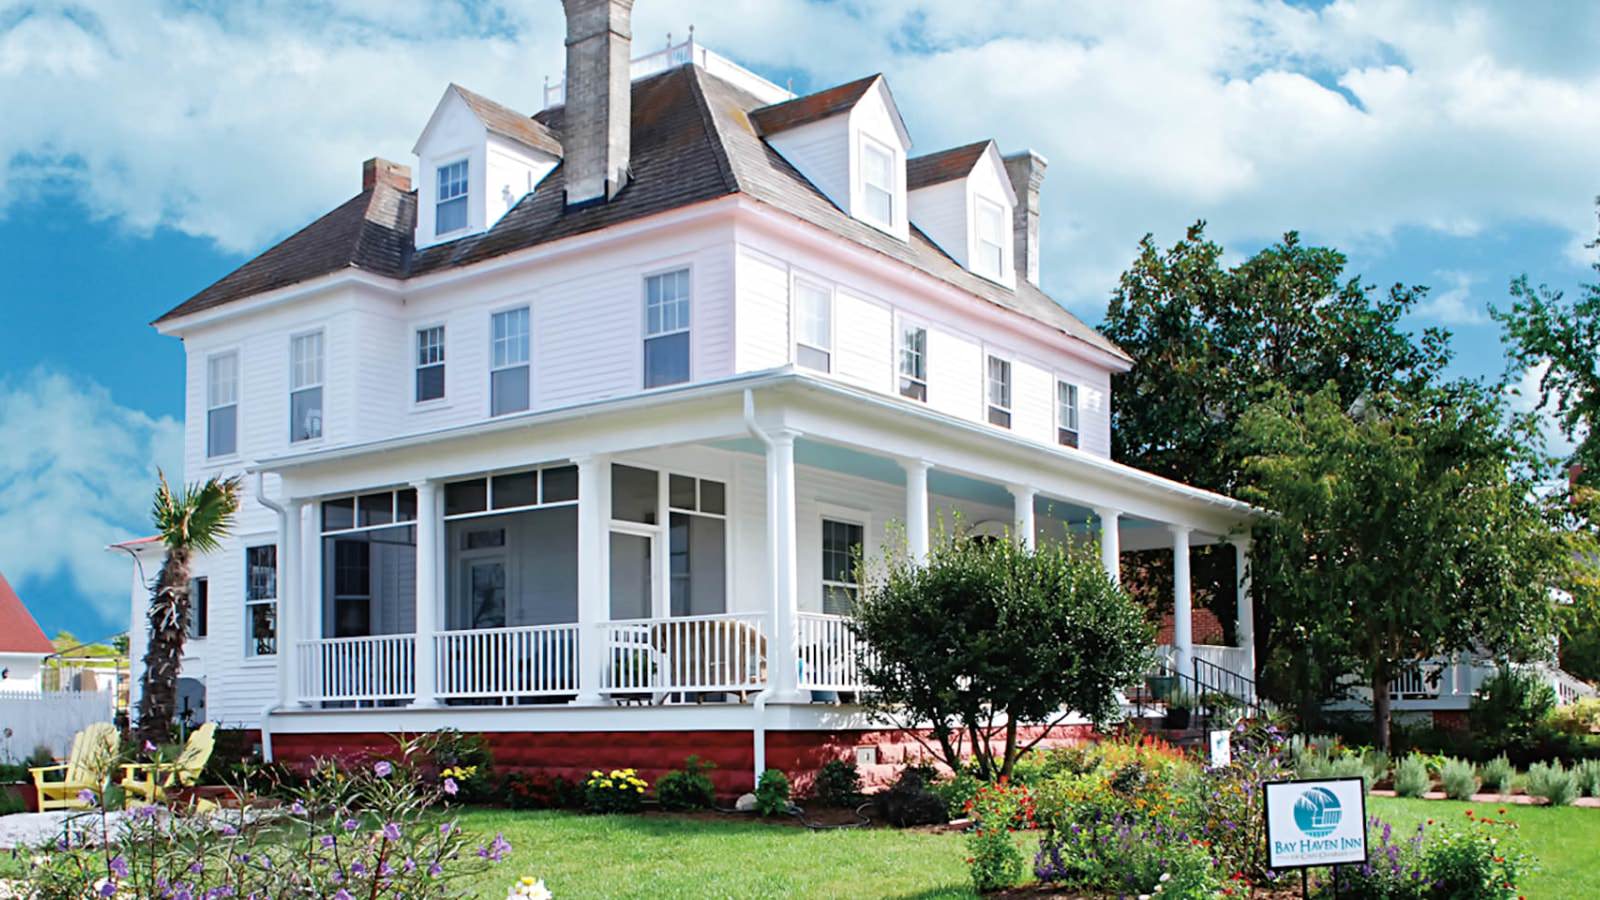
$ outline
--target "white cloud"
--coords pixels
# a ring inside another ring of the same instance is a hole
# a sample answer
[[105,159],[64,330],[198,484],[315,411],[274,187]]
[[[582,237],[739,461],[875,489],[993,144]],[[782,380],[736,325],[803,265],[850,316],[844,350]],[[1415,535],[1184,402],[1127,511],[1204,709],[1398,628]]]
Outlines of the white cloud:
[[1488,321],[1484,304],[1474,299],[1473,290],[1479,279],[1470,273],[1457,270],[1443,270],[1434,272],[1435,280],[1426,299],[1414,311],[1422,318],[1449,325],[1479,325]]
[[[1342,1],[1314,11],[1274,0],[1108,4],[1102,2],[914,0],[645,0],[635,9],[635,45],[649,47],[695,22],[702,41],[761,70],[806,72],[820,85],[878,70],[887,72],[920,152],[992,135],[1008,150],[1032,146],[1052,161],[1045,188],[1046,286],[1094,312],[1145,231],[1173,241],[1189,221],[1204,217],[1222,242],[1266,241],[1293,227],[1339,243],[1381,242],[1408,226],[1466,237],[1509,222],[1554,225],[1577,237],[1592,235],[1593,148],[1600,145],[1600,59],[1587,51],[1600,9],[1561,3],[1532,14],[1521,4]],[[445,83],[454,79],[531,113],[544,75],[561,74],[563,24],[551,0],[485,5],[420,3],[172,5],[136,0],[74,7],[75,12],[0,12],[0,159],[0,190],[17,197],[47,184],[76,191],[95,211],[141,231],[165,225],[245,251],[304,222],[354,192],[358,161],[378,153],[402,160]]]
[[[1507,386],[1506,391],[1512,410],[1519,413],[1538,412],[1539,422],[1544,438],[1546,452],[1560,459],[1568,458],[1576,450],[1577,442],[1564,434],[1559,420],[1550,404],[1540,407],[1541,390],[1540,384],[1549,368],[1550,360],[1545,360],[1524,370],[1517,382]],[[1576,436],[1580,441],[1585,433],[1581,431]]]
[[130,581],[129,561],[105,551],[108,543],[150,533],[149,508],[158,464],[175,478],[181,473],[181,424],[168,417],[155,418],[117,404],[105,388],[43,369],[0,383],[0,467],[0,570],[23,593],[28,582],[64,575],[103,619],[125,621]]

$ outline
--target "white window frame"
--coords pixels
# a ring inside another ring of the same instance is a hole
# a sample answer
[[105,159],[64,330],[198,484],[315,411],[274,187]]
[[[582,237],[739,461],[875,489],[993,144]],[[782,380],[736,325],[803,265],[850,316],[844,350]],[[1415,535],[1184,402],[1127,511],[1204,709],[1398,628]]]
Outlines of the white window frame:
[[[412,406],[419,408],[433,408],[446,405],[450,397],[448,385],[448,342],[449,330],[446,322],[436,321],[414,325],[411,333],[412,337],[410,349],[412,364]],[[438,365],[443,371],[445,380],[442,394],[438,397],[425,400],[418,399],[417,386],[417,376],[423,368],[427,368]],[[440,333],[438,361],[426,363],[422,362],[420,338],[421,334],[438,329]]]
[[[1009,356],[991,349],[986,349],[983,356],[983,401],[982,420],[994,427],[1014,430],[1015,377],[1016,371],[1015,360]],[[1006,375],[1005,390],[1005,404],[994,402],[992,390],[994,381],[991,371],[991,361],[1004,362]],[[1005,413],[1007,424],[1003,425],[993,422],[990,417],[992,410],[999,410]]]
[[[793,323],[791,343],[791,358],[795,364],[811,371],[818,371],[832,374],[836,367],[836,347],[837,294],[836,287],[829,281],[796,274],[792,280],[791,289],[791,319]],[[828,345],[824,348],[801,338],[801,293],[802,287],[817,289],[826,295],[827,339]],[[800,363],[800,347],[827,354],[828,364],[827,369],[818,369]]]
[[[246,663],[255,661],[266,662],[274,660],[284,651],[281,619],[277,614],[279,587],[282,577],[282,561],[277,552],[277,546],[269,537],[242,540],[243,553],[244,580],[242,593],[244,618],[242,632],[244,643],[243,651]],[[272,591],[271,597],[251,598],[250,550],[271,547],[274,551],[274,576],[270,583]],[[257,653],[254,649],[255,643],[252,631],[253,607],[271,605],[274,609],[274,653]]]
[[[692,382],[694,378],[694,359],[695,279],[692,265],[683,263],[645,272],[641,278],[641,340],[639,346],[639,361],[640,383],[642,390],[666,387]],[[646,359],[645,348],[652,339],[672,336],[681,333],[688,333],[688,375],[683,381],[665,383],[653,386],[647,384]],[[650,318],[649,284],[651,279],[676,274],[682,272],[687,280],[687,296],[685,300],[686,322],[676,328],[652,332]]]
[[816,546],[817,586],[815,593],[817,613],[824,612],[826,592],[830,586],[855,587],[858,602],[863,583],[838,582],[826,580],[823,562],[825,549],[825,522],[830,521],[859,526],[862,530],[862,555],[864,561],[870,560],[875,550],[871,537],[873,533],[873,520],[870,513],[860,509],[819,502],[815,519],[818,542]]
[[[533,409],[532,346],[532,303],[522,303],[491,311],[489,317],[488,387],[486,401],[486,413],[490,418],[507,415],[513,415]],[[525,334],[526,344],[526,356],[522,362],[497,365],[495,358],[495,344],[494,323],[497,316],[522,311],[526,313],[527,327]],[[494,374],[499,371],[511,369],[526,366],[528,382],[528,406],[522,410],[511,410],[497,415],[494,411]]]
[[[242,392],[242,371],[241,354],[238,348],[229,348],[208,354],[205,361],[206,367],[206,427],[205,452],[207,460],[227,460],[238,456],[239,433],[240,429],[239,413],[240,399]],[[210,419],[212,413],[232,406],[234,418],[233,432],[233,450],[221,453],[213,452],[210,439],[211,434]],[[213,366],[217,361],[229,357],[233,360],[232,399],[226,403],[217,403],[213,396],[215,384]]]
[[[1005,234],[1007,219],[1004,206],[988,198],[974,195],[973,229],[974,271],[983,276],[996,281],[1003,279],[1006,267]],[[985,236],[983,226],[985,212],[993,212],[998,229],[997,234]],[[995,256],[993,269],[989,269],[990,255]],[[993,253],[988,252],[987,248],[992,248]]]
[[[471,154],[451,158],[447,161],[436,165],[434,173],[434,199],[433,204],[435,237],[468,232],[471,227],[471,179],[472,175]],[[459,199],[466,211],[462,227],[447,230],[441,229],[439,219],[439,209],[444,203],[453,202]],[[442,172],[458,165],[463,166],[462,192],[441,200],[441,194],[444,184]]]
[[[312,444],[323,440],[326,434],[327,407],[326,374],[327,340],[325,328],[291,334],[289,352],[290,360],[289,384],[290,444]],[[321,399],[317,432],[300,439],[295,438],[294,399],[297,394],[316,389]],[[296,350],[302,342],[316,338],[317,349],[314,380],[302,383],[302,361],[296,358]]]
[[[897,395],[905,399],[925,404],[928,402],[929,329],[925,322],[913,318],[896,316],[894,326],[894,369],[891,390]],[[906,331],[915,329],[922,331],[921,372],[920,377],[904,372]],[[902,380],[909,380],[921,385],[923,395],[921,399],[906,394],[902,389]]]
[[[1055,379],[1056,443],[1060,446],[1081,447],[1082,437],[1083,387],[1076,382],[1058,375]],[[1062,414],[1064,409],[1061,400],[1061,391],[1064,386],[1071,389],[1073,403],[1071,427],[1068,427]],[[1075,441],[1072,445],[1061,440],[1061,431],[1070,431],[1075,435]]]
[[[898,198],[900,176],[896,172],[897,155],[893,148],[863,133],[860,137],[859,147],[861,219],[885,229],[892,229],[896,227],[900,214]],[[889,183],[885,185],[876,184],[868,180],[869,167],[867,161],[869,152],[882,154],[887,161]],[[881,219],[872,212],[868,197],[872,189],[888,194],[889,214],[888,219]]]

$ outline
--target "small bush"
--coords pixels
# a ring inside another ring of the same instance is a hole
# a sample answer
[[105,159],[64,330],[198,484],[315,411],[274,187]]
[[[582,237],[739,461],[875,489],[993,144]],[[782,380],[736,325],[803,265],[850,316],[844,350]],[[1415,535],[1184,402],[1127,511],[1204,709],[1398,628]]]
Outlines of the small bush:
[[631,768],[612,770],[608,773],[598,770],[592,771],[583,786],[585,805],[591,812],[604,814],[637,812],[642,806],[648,784]]
[[561,776],[551,776],[541,772],[528,775],[517,773],[507,777],[503,784],[505,800],[512,809],[573,809],[583,805],[584,790],[578,783]]
[[860,774],[854,760],[836,760],[831,760],[822,767],[815,780],[812,792],[816,799],[825,805],[840,807],[853,807],[859,805],[862,801]]
[[1363,781],[1363,791],[1371,791],[1373,784],[1373,777],[1366,762],[1362,758],[1352,755],[1337,757],[1329,763],[1327,776],[1335,778],[1360,777]]
[[1527,773],[1527,790],[1530,795],[1545,799],[1550,805],[1557,806],[1569,805],[1578,796],[1579,790],[1578,781],[1573,771],[1565,768],[1560,761],[1549,763],[1536,763],[1530,766]]
[[984,783],[968,769],[958,771],[948,778],[940,778],[927,783],[927,788],[943,801],[949,818],[953,819],[963,817],[968,803]]
[[[950,820],[951,810],[945,798],[929,789],[926,770],[908,766],[890,789],[877,795],[877,809],[880,816],[894,827],[907,827],[945,823]],[[975,794],[977,782],[974,777],[972,784]],[[964,806],[968,796],[961,801]]]
[[1557,706],[1554,689],[1534,672],[1526,669],[1503,668],[1485,681],[1471,700],[1468,713],[1471,732],[1497,742],[1503,747],[1525,745],[1531,741],[1536,729]]
[[1003,776],[998,783],[980,788],[970,805],[969,812],[974,826],[967,839],[970,854],[970,872],[975,890],[980,893],[1005,889],[1015,885],[1022,875],[1024,858],[1013,837],[1016,827],[1034,827],[1033,799],[1026,786],[1010,784]]
[[670,810],[688,810],[711,808],[715,802],[715,787],[708,773],[715,767],[713,763],[702,761],[698,756],[692,755],[686,759],[684,769],[669,771],[658,780],[656,787],[657,798],[663,808]]
[[759,815],[768,817],[788,814],[790,805],[790,782],[786,775],[779,770],[769,768],[761,773],[755,789],[756,811]]
[[1402,797],[1422,797],[1432,786],[1426,758],[1420,754],[1412,753],[1403,758],[1395,767],[1394,781],[1396,793]]
[[1482,819],[1469,826],[1446,826],[1431,836],[1423,855],[1423,873],[1432,886],[1430,897],[1447,897],[1453,900],[1486,900],[1520,896],[1515,888],[1526,863],[1514,837],[1513,826],[1506,822]]
[[1575,771],[1580,790],[1587,796],[1600,798],[1600,760],[1587,760],[1575,766]]
[[1511,794],[1512,784],[1515,773],[1515,768],[1506,755],[1502,754],[1485,763],[1481,771],[1483,786],[1503,796]]
[[1586,735],[1600,731],[1600,697],[1582,698],[1569,705],[1558,707],[1551,715],[1549,721],[1554,728],[1567,734],[1576,735]]
[[1468,761],[1457,759],[1449,759],[1443,765],[1440,775],[1443,790],[1448,798],[1456,800],[1470,800],[1477,790],[1479,783],[1474,766]]

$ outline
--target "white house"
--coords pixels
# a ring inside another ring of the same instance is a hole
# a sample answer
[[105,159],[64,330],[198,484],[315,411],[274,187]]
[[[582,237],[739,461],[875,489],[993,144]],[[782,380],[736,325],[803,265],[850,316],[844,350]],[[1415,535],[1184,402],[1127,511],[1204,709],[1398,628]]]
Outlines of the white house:
[[[567,80],[545,92],[555,103],[530,117],[452,84],[415,142],[416,169],[377,159],[364,163],[362,192],[156,320],[187,351],[187,476],[247,473],[251,490],[233,538],[195,563],[196,617],[184,673],[202,682],[208,717],[261,729],[271,752],[286,760],[375,741],[384,733],[452,727],[488,734],[503,765],[585,771],[598,765],[675,766],[691,751],[715,760],[733,788],[764,762],[796,769],[856,745],[893,749],[893,737],[847,702],[858,685],[851,660],[852,550],[874,555],[903,540],[920,555],[943,519],[1036,541],[1097,540],[1113,574],[1120,549],[1175,547],[1178,665],[1249,679],[1254,669],[1248,581],[1240,584],[1236,647],[1195,647],[1190,634],[1189,547],[1232,540],[1243,563],[1252,508],[1109,460],[1111,379],[1129,357],[1039,290],[1039,193],[1046,160],[1031,151],[1004,155],[992,140],[920,156],[881,75],[798,97],[690,41],[630,61],[630,0],[568,0]],[[135,581],[132,615],[142,623],[145,590]]]

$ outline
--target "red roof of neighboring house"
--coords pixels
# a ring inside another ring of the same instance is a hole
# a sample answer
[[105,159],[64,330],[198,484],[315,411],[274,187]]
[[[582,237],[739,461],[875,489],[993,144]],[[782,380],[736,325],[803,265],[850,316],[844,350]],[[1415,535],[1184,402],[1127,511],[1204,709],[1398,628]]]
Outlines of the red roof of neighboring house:
[[23,604],[4,576],[0,573],[0,653],[27,653],[52,654],[56,649]]
[[[1191,639],[1194,644],[1211,645],[1223,645],[1225,636],[1222,623],[1210,609],[1199,608],[1191,611]],[[1165,613],[1158,631],[1157,644],[1170,645],[1174,644],[1174,614]]]

